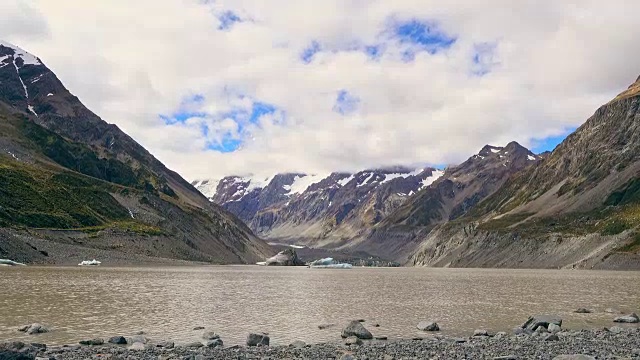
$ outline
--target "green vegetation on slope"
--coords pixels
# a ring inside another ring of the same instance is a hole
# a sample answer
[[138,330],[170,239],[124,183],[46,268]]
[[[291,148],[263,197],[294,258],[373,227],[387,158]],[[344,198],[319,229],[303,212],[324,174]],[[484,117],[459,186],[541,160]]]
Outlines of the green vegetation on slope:
[[13,161],[0,161],[0,183],[4,185],[0,189],[0,226],[21,225],[19,226],[65,229],[100,225],[114,221],[130,218],[128,210],[122,206],[110,195],[109,191],[118,191],[117,187],[103,183],[97,184],[91,179],[69,172],[55,172]]
[[34,123],[24,116],[18,115],[14,121],[17,128],[25,138],[29,139],[30,143],[41,153],[62,166],[86,175],[117,184],[142,190],[154,192],[158,190],[170,196],[177,196],[167,184],[165,179],[157,176],[145,168],[136,168],[130,163],[126,163],[114,158],[99,158],[96,151],[85,145],[69,141],[53,132],[46,129]]

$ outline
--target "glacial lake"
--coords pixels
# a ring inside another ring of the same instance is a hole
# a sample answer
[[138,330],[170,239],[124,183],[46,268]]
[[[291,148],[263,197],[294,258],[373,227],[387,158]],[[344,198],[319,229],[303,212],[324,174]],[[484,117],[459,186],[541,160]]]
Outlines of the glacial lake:
[[[350,319],[366,319],[364,325],[375,335],[385,335],[392,339],[427,335],[416,329],[417,322],[424,320],[438,321],[444,335],[470,336],[475,329],[484,328],[493,331],[508,331],[524,322],[531,314],[546,313],[562,316],[565,328],[597,328],[614,325],[611,320],[618,315],[604,312],[605,308],[614,308],[627,313],[640,310],[640,272],[475,269],[389,268],[320,269],[247,266],[76,268],[68,267],[0,267],[0,341],[19,340],[50,344],[71,344],[83,339],[119,335],[129,336],[141,330],[152,340],[173,340],[178,344],[200,340],[202,332],[191,330],[197,326],[204,326],[220,334],[226,345],[243,344],[249,332],[268,332],[272,343],[285,345],[297,340],[313,343],[339,341],[341,328]],[[50,333],[29,336],[15,331],[19,326],[37,321],[52,328]],[[577,314],[572,312],[579,307],[594,309],[593,314]],[[337,324],[324,330],[317,328],[321,324]]]

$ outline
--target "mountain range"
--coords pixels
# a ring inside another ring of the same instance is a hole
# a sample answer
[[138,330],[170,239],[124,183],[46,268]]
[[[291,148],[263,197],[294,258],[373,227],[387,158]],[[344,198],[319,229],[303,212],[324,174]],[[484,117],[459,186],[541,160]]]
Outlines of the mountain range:
[[70,264],[97,257],[111,264],[192,261],[208,263],[252,263],[273,255],[277,247],[293,245],[316,256],[338,252],[343,259],[364,259],[364,263],[400,263],[406,265],[456,267],[575,268],[640,269],[640,78],[595,113],[551,152],[536,155],[514,141],[502,147],[488,145],[459,165],[439,169],[428,167],[415,169],[398,166],[348,173],[312,174],[294,173],[226,177],[219,180],[205,179],[188,182],[163,164],[128,135],[87,109],[39,59],[14,45],[0,42],[0,251],[0,257],[22,262]]
[[273,253],[271,247],[258,238],[236,217],[208,200],[178,174],[170,170],[115,125],[105,122],[83,105],[39,58],[11,44],[0,42],[0,202],[0,258],[11,256],[14,260],[33,263],[76,263],[89,257],[99,257],[116,262],[157,262],[167,258],[218,263],[244,263],[257,261]]
[[431,168],[415,170],[407,169],[365,170],[355,174],[335,173],[327,175],[281,174],[265,177],[227,177],[219,181],[201,180],[193,182],[209,199],[237,215],[261,236],[271,241],[335,250],[357,251],[411,265],[470,267],[585,268],[640,268],[640,233],[638,227],[640,216],[640,112],[640,77],[631,86],[599,109],[580,127],[552,151],[537,155],[515,142],[499,147],[487,145],[460,165],[448,167],[443,171]]

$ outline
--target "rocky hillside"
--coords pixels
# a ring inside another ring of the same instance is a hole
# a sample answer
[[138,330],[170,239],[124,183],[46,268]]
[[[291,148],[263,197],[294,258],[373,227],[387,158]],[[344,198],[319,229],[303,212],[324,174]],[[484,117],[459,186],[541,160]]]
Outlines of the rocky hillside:
[[463,163],[446,169],[444,175],[427,188],[413,196],[380,222],[371,233],[355,242],[358,249],[390,257],[402,262],[407,261],[406,257],[412,250],[418,240],[436,226],[455,220],[465,215],[484,199],[500,189],[511,176],[537,164],[543,159],[514,141],[504,147],[486,146]]
[[254,231],[267,238],[285,240],[294,240],[302,243],[326,246],[337,246],[340,242],[360,235],[379,222],[413,195],[429,185],[442,175],[442,171],[433,168],[419,169],[415,170],[397,167],[388,169],[366,170],[354,174],[342,173],[334,173],[327,175],[279,174],[268,177],[227,177],[217,182],[196,180],[193,184],[207,195],[212,201],[221,205],[247,222]]
[[474,207],[465,217],[439,227],[421,237],[417,253],[412,258],[413,264],[441,266],[573,267],[594,268],[640,268],[640,150],[640,81],[636,81],[616,98],[599,108],[585,123],[569,136],[550,154],[534,166],[518,173],[496,192]]
[[210,202],[175,172],[171,171],[116,126],[105,122],[85,107],[38,58],[10,44],[0,42],[0,184],[0,240],[0,256],[30,262],[75,262],[83,256],[99,253],[106,257],[125,259],[129,257],[172,258],[220,263],[235,263],[252,262],[272,253],[271,248],[253,235],[251,231],[233,215]]

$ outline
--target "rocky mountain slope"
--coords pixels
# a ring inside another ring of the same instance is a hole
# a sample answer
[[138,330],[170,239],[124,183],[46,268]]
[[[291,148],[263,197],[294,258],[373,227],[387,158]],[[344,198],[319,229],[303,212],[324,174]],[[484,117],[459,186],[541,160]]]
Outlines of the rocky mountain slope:
[[555,267],[608,268],[640,268],[640,232],[638,228],[640,213],[640,79],[611,101],[601,107],[582,125],[542,161],[510,178],[500,189],[477,205],[464,217],[438,227],[420,237],[418,249],[410,262],[419,265],[445,266]]
[[444,175],[427,188],[413,196],[385,218],[366,236],[351,242],[350,246],[382,256],[383,254],[402,262],[407,262],[406,256],[410,254],[419,239],[438,225],[446,223],[462,217],[484,199],[498,190],[513,175],[536,164],[543,159],[514,141],[504,147],[486,146],[463,163],[446,169]]
[[0,42],[0,160],[0,256],[30,262],[75,262],[82,257],[97,253],[125,260],[129,257],[170,258],[220,263],[236,263],[253,262],[272,253],[272,249],[257,237],[235,216],[210,202],[176,173],[170,170],[116,126],[105,122],[85,107],[38,58],[10,44]]
[[287,240],[317,246],[337,246],[342,242],[362,234],[397,208],[407,199],[430,184],[442,175],[442,171],[433,168],[419,169],[415,170],[398,167],[363,171],[354,174],[342,173],[334,173],[327,175],[279,174],[268,177],[226,177],[218,182],[206,181],[196,181],[192,183],[212,200],[237,215],[246,222],[259,234],[270,239]]

